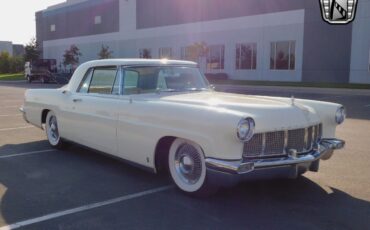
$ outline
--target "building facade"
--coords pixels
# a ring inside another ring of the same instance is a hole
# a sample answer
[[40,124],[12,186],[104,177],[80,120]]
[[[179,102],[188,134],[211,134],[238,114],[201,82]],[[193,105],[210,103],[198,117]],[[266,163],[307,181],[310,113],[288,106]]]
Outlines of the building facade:
[[[369,61],[370,35],[369,19],[370,15],[370,0],[360,0],[355,21],[351,24],[338,26],[330,25],[322,20],[319,0],[190,0],[184,1],[164,0],[68,0],[66,2],[36,13],[36,23],[37,39],[42,45],[44,58],[54,58],[62,64],[64,51],[74,44],[79,48],[82,54],[80,62],[97,59],[102,45],[109,46],[115,58],[131,58],[135,57],[185,59],[197,61],[205,73],[227,73],[231,79],[271,81],[358,83],[370,83]],[[208,52],[194,60],[194,44],[205,43]]]
[[23,45],[19,44],[13,44],[12,42],[6,41],[0,41],[0,53],[2,52],[6,52],[11,56],[23,56],[25,53],[25,49]]
[[12,56],[13,54],[13,47],[12,42],[6,41],[0,41],[0,53],[2,52],[6,52],[10,55]]

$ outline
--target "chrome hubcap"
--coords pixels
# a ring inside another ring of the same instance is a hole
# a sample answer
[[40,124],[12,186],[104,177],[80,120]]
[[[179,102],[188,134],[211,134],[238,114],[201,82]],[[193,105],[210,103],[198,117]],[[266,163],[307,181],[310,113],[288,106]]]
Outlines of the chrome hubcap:
[[187,144],[183,144],[183,145],[179,147],[176,153],[175,158],[175,165],[176,171],[178,175],[181,179],[184,182],[190,185],[192,185],[196,183],[199,179],[201,175],[202,167],[200,156],[196,148],[195,148],[191,145]]
[[59,135],[57,121],[55,116],[51,116],[49,119],[48,126],[48,135],[49,139],[52,144],[57,144],[57,143],[59,140]]

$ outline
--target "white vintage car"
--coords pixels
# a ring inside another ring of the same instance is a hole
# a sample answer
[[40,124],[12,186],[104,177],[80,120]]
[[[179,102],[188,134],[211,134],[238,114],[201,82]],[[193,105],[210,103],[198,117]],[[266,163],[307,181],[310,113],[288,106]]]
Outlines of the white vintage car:
[[201,73],[194,62],[165,60],[112,59],[87,62],[78,67],[68,85],[58,89],[31,89],[26,91],[24,105],[21,109],[26,121],[46,130],[46,135],[51,146],[60,148],[67,142],[74,142],[105,153],[118,157],[154,172],[167,169],[178,188],[190,194],[203,195],[214,191],[219,186],[229,186],[246,179],[281,177],[295,178],[307,171],[318,171],[320,160],[330,159],[335,149],[343,148],[345,142],[335,138],[336,126],[345,120],[345,108],[339,104],[317,101],[289,98],[243,95],[215,92]]

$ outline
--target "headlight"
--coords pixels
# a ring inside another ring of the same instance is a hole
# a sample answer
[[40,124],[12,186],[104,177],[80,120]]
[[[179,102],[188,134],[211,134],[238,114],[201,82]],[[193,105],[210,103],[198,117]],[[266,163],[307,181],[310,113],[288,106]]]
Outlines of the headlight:
[[335,120],[337,124],[339,124],[343,123],[344,119],[345,121],[346,115],[345,108],[343,107],[341,107],[337,109],[335,116]]
[[247,119],[243,119],[238,123],[237,130],[237,136],[239,140],[245,142],[250,140],[253,136],[255,127],[255,123],[253,119],[251,118],[245,118]]

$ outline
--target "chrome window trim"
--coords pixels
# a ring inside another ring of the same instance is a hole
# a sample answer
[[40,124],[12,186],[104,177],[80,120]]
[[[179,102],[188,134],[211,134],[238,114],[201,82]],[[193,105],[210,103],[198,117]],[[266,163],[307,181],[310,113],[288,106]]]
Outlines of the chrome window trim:
[[[122,89],[119,89],[119,92],[118,94],[112,94],[113,89],[117,76],[120,77],[120,81],[119,83],[121,88],[122,83],[121,74],[120,74],[118,72],[121,67],[122,66],[108,65],[106,66],[96,66],[92,67],[87,70],[78,87],[75,93],[79,95],[114,95],[112,96],[122,95],[122,93],[120,91]],[[95,71],[95,69],[103,69],[105,68],[116,68],[116,72],[116,76],[112,86],[111,93],[109,94],[91,93],[87,92],[88,93],[83,93],[79,92],[81,89],[83,83],[91,74],[91,77],[88,88],[90,88],[91,83],[93,78],[93,75]]]

